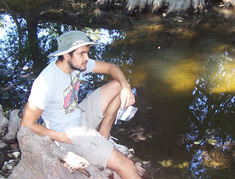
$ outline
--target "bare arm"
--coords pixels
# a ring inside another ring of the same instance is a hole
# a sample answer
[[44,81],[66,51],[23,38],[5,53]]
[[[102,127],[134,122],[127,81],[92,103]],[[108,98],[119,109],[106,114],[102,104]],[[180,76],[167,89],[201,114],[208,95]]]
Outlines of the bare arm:
[[114,64],[98,61],[96,61],[96,65],[94,71],[95,73],[110,74],[113,79],[118,81],[120,83],[121,87],[121,91],[120,95],[121,99],[121,107],[124,108],[129,106],[135,103],[135,97],[132,92],[131,89],[130,85],[126,79],[124,73]]
[[21,124],[22,128],[24,126],[28,127],[34,132],[42,136],[48,136],[52,139],[50,140],[54,140],[67,143],[72,143],[71,141],[65,133],[59,132],[52,130],[49,129],[37,123],[37,121],[40,117],[43,111],[43,110],[40,109],[33,105],[28,102],[25,108],[23,118]]

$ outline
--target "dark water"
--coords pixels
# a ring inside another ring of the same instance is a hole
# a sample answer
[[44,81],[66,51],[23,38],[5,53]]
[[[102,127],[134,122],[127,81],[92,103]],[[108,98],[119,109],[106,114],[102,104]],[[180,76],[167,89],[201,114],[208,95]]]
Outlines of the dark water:
[[[235,137],[235,39],[235,25],[233,19],[220,16],[211,17],[184,19],[175,18],[149,21],[141,21],[136,25],[118,30],[97,29],[83,28],[93,40],[97,40],[106,45],[92,49],[89,57],[117,64],[123,70],[131,85],[136,96],[136,105],[139,110],[131,121],[114,126],[113,131],[114,136],[119,138],[119,142],[135,149],[136,154],[142,159],[153,163],[156,178],[195,178],[209,179],[224,178],[229,179],[234,177]],[[23,41],[24,51],[19,51],[17,29],[10,16],[3,16],[4,28],[1,28],[1,83],[1,103],[6,111],[12,108],[23,108],[28,96],[31,85],[34,78],[32,68],[33,60],[27,47],[27,33]],[[54,43],[59,29],[63,31],[77,28],[63,24],[54,24],[46,23],[38,25],[38,37],[42,58],[42,63],[48,63],[45,57],[48,51],[52,51],[56,48]],[[111,79],[107,76],[90,74],[84,77],[82,89],[79,95],[81,101],[86,93],[100,86]],[[26,23],[22,20],[22,26]]]

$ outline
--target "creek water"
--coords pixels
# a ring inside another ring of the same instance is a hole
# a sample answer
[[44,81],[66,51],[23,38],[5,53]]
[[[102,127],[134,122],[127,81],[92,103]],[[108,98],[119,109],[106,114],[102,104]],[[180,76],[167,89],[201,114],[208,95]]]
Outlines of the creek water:
[[[138,110],[133,119],[127,122],[123,122],[113,127],[112,132],[114,136],[119,138],[119,142],[135,150],[137,156],[143,160],[152,162],[156,178],[203,178],[207,179],[226,178],[234,178],[234,171],[235,97],[235,22],[222,16],[184,19],[175,18],[147,21],[138,21],[137,25],[129,27],[124,26],[122,30],[94,29],[83,28],[92,38],[106,45],[92,48],[89,57],[117,64],[124,72],[136,96],[136,106]],[[83,78],[80,96],[80,101],[87,92],[91,91],[110,80],[108,76],[90,74]],[[29,91],[25,89],[18,100],[14,98],[15,105],[27,97]],[[39,36],[46,35],[47,26],[40,30]],[[27,59],[23,67],[31,67]],[[1,101],[3,106],[9,103],[3,103],[12,99]],[[9,59],[8,67],[13,69],[11,63]],[[60,29],[65,29],[63,24]],[[77,27],[68,27],[72,29]]]

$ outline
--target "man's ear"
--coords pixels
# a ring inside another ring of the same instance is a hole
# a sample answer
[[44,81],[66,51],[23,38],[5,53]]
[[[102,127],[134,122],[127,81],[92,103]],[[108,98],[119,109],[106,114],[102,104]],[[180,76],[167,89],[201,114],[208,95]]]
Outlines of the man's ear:
[[70,55],[67,53],[65,54],[63,54],[64,59],[70,59]]

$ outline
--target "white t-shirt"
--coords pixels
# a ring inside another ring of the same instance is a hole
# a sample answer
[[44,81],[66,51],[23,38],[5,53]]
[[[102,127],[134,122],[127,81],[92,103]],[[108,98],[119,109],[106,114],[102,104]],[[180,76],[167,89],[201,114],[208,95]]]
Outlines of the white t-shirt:
[[[70,75],[65,73],[58,68],[55,62],[57,61],[52,61],[40,74],[34,81],[28,101],[32,104],[39,108],[43,110],[42,117],[45,123],[48,128],[56,131],[63,132],[72,127],[79,126],[81,122],[80,118],[81,116],[81,110],[77,106],[77,99],[74,99],[74,97],[78,98],[77,97],[80,85],[79,75],[80,71],[74,71],[71,73],[74,87],[72,87],[71,79]],[[88,73],[93,71],[95,67],[95,61],[89,58],[86,71],[80,73],[83,74]]]

